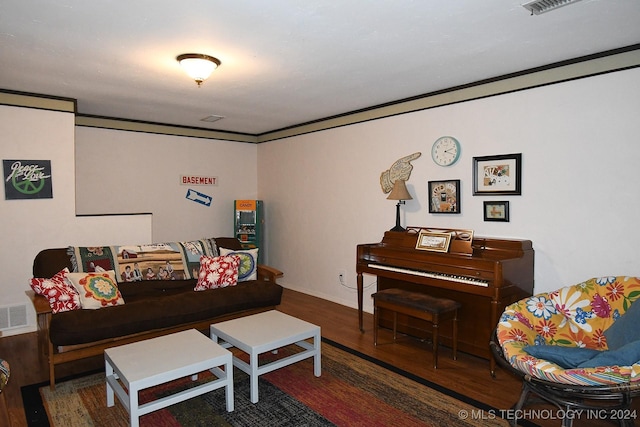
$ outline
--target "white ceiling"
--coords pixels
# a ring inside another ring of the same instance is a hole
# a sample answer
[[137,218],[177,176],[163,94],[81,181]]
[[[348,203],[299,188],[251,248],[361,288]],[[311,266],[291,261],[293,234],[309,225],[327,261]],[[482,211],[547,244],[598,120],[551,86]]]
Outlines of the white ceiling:
[[[520,5],[526,0],[381,0],[131,0],[126,2],[101,0],[3,0],[0,4],[0,89],[50,95],[77,99],[77,113],[253,134],[259,134],[274,130],[574,58],[640,43],[640,0],[586,0],[534,17]],[[178,54],[196,52],[218,57],[223,63],[199,89],[174,60]],[[225,116],[215,124],[199,121],[209,115]]]

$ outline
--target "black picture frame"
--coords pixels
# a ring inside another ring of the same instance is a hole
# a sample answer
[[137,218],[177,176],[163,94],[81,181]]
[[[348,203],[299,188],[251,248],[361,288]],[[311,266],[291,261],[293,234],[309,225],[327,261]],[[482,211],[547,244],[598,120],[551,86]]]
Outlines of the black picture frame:
[[429,207],[429,213],[438,214],[460,214],[461,210],[461,205],[460,180],[439,180],[437,181],[428,181]]
[[33,199],[49,199],[53,198],[52,191],[52,183],[51,160],[11,160],[3,159],[3,177],[5,184],[5,200]]
[[473,195],[521,195],[522,159],[522,153],[511,154],[476,157],[473,158]]
[[509,201],[484,201],[483,205],[484,207],[483,211],[484,213],[484,221],[509,222]]

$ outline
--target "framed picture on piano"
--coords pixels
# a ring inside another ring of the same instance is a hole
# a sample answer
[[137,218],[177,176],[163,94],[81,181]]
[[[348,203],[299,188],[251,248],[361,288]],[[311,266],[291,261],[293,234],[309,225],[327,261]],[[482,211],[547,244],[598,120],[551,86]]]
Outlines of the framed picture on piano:
[[448,252],[449,247],[451,239],[451,234],[442,232],[434,232],[423,230],[419,233],[416,243],[416,249],[421,250],[431,251],[438,252]]

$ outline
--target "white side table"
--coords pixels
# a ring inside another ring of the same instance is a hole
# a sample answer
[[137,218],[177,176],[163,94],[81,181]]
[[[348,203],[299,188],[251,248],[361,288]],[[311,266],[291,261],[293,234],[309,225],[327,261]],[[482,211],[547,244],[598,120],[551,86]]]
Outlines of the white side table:
[[[193,329],[181,332],[107,349],[105,355],[107,406],[114,406],[114,392],[130,414],[130,426],[135,427],[139,426],[139,417],[146,414],[222,387],[226,387],[226,409],[230,412],[234,410],[233,389],[233,375],[232,354],[196,330]],[[165,383],[188,376],[197,379],[197,373],[209,370],[218,378],[206,383],[139,406],[138,394],[140,390]],[[129,392],[125,391],[118,379],[122,382]]]
[[[318,378],[321,374],[321,336],[320,327],[280,312],[274,310],[266,312],[239,318],[211,325],[211,339],[217,343],[219,338],[225,342],[220,345],[227,348],[235,347],[248,354],[250,359],[248,364],[237,357],[233,356],[233,364],[250,376],[250,396],[252,404],[258,402],[258,376],[311,357],[314,357],[314,375]],[[292,344],[297,344],[303,351],[260,366],[258,362],[258,356],[263,353],[274,350]],[[305,340],[312,339],[312,344]]]

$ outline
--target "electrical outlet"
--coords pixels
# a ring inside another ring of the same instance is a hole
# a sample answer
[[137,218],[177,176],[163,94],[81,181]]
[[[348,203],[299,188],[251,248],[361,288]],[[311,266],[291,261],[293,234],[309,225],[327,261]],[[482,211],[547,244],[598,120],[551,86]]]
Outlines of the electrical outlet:
[[346,274],[346,270],[342,269],[338,271],[338,281],[340,285],[346,286],[347,284]]

